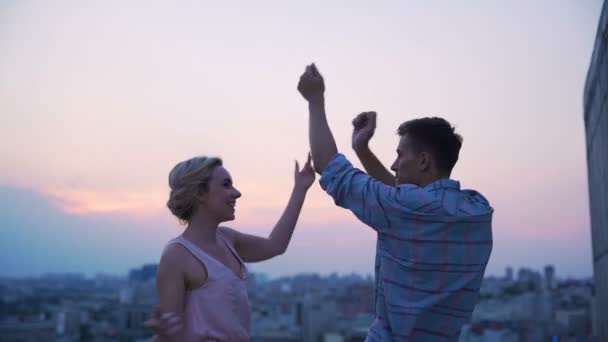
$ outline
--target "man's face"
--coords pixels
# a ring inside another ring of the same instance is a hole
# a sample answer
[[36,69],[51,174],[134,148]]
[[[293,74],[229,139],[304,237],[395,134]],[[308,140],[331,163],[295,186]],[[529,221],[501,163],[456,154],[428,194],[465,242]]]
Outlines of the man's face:
[[407,134],[404,134],[400,139],[397,149],[397,157],[395,161],[391,166],[391,170],[395,172],[396,185],[403,184],[414,184],[418,185],[420,176],[419,154],[415,152],[412,143],[409,139]]

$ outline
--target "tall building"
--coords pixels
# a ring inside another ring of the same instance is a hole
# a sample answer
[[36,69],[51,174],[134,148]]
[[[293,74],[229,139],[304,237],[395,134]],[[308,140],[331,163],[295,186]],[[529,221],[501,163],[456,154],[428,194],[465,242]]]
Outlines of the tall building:
[[147,280],[155,279],[158,269],[158,264],[150,264],[142,266],[138,269],[134,269],[130,270],[129,275],[129,281],[131,284],[136,283],[141,283],[149,281]]
[[513,272],[513,268],[511,267],[507,267],[506,269],[505,280],[508,282],[513,282],[514,280]]
[[608,4],[604,2],[598,26],[594,48],[584,90],[584,116],[586,135],[588,175],[592,237],[592,242],[597,316],[602,317],[600,326],[595,327],[600,341],[608,341],[608,310],[608,112]]
[[544,278],[546,289],[555,289],[556,285],[555,273],[555,269],[553,265],[546,265],[544,269]]

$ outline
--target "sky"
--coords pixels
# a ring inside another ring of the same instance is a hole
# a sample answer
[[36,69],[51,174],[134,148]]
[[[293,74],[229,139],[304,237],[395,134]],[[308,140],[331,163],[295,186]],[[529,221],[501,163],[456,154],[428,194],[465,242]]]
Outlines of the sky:
[[[378,111],[378,128],[370,146],[388,167],[395,158],[398,124],[417,117],[442,116],[455,125],[465,141],[452,176],[464,187],[484,193],[495,209],[493,227],[494,247],[486,275],[503,275],[506,266],[540,269],[548,264],[555,265],[558,277],[587,277],[593,275],[583,115],[583,90],[602,4],[601,0],[515,1],[317,1],[295,2],[273,1],[240,2],[184,1],[31,1],[3,0],[0,7],[0,276],[18,277],[63,272],[126,274],[131,268],[158,261],[164,245],[184,229],[165,207],[168,194],[167,174],[176,163],[197,155],[221,156],[243,197],[237,201],[236,220],[225,225],[250,234],[268,235],[285,207],[292,187],[294,159],[303,161],[308,151],[307,106],[296,90],[297,81],[307,63],[315,62],[325,78],[328,119],[339,148],[357,167],[361,165],[350,148],[351,120],[361,111]],[[287,253],[270,261],[251,265],[251,269],[274,277],[302,272],[372,274],[376,234],[350,213],[338,208],[316,183],[310,191]]]

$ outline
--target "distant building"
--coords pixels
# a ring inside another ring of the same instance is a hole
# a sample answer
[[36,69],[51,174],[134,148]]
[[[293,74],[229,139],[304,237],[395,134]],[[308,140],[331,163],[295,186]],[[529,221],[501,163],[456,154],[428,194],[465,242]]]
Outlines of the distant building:
[[591,221],[593,258],[596,298],[597,317],[601,318],[601,323],[596,330],[600,341],[608,341],[608,288],[608,133],[608,3],[604,2],[598,26],[593,54],[587,76],[584,92],[584,117],[586,136],[588,175]]
[[301,302],[297,304],[296,311],[296,323],[301,326],[302,338],[305,341],[317,341],[325,330],[331,327],[333,319],[335,315],[335,307],[329,307],[328,303],[322,303],[318,300],[309,296],[305,296]]
[[57,312],[56,325],[56,331],[59,336],[76,337],[79,335],[80,326],[81,322],[81,312],[75,307],[66,307]]
[[153,335],[152,331],[144,327],[143,324],[146,320],[150,319],[154,308],[153,306],[144,304],[122,304],[119,308],[117,313],[118,323],[118,329],[120,332],[120,340],[129,340],[149,338]]
[[525,268],[521,268],[518,272],[518,279],[517,277],[518,286],[523,290],[538,290],[542,287],[542,283],[543,283],[541,274],[537,271]]
[[145,265],[138,269],[132,269],[129,273],[129,283],[133,284],[134,283],[139,283],[146,282],[153,279],[156,279],[156,275],[158,270],[158,264],[149,264]]
[[514,281],[513,272],[513,268],[511,267],[507,267],[506,269],[505,280],[508,282],[512,282]]
[[495,297],[501,294],[508,285],[510,283],[501,278],[497,278],[492,276],[493,277],[488,277],[483,280],[479,293],[482,297],[485,296]]
[[544,281],[546,289],[550,290],[555,289],[556,285],[555,273],[555,269],[553,265],[546,265],[544,269]]
[[158,265],[152,264],[140,268],[131,270],[129,274],[129,286],[121,289],[119,295],[119,306],[117,314],[118,326],[120,340],[131,341],[149,338],[153,332],[142,325],[146,320],[150,319],[158,302],[158,296],[155,282]]
[[14,322],[0,323],[0,341],[31,342],[53,341],[57,338],[55,332],[56,328],[53,322],[47,321],[42,321],[40,322]]
[[556,310],[555,314],[555,318],[558,323],[565,329],[564,333],[569,335],[582,336],[588,336],[591,331],[590,322],[590,316],[588,310],[581,308],[576,309],[564,309]]
[[541,292],[537,293],[534,304],[535,320],[544,321],[549,321],[552,319],[553,309],[553,305],[551,295],[549,292]]

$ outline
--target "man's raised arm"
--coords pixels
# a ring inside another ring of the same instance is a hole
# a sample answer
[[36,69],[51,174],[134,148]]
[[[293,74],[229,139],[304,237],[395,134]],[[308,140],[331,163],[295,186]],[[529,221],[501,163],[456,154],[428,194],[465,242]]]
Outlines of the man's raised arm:
[[367,173],[371,176],[387,185],[391,186],[395,186],[395,178],[382,164],[369,147],[369,142],[375,132],[376,124],[376,112],[363,112],[356,117],[353,121],[352,148],[353,148],[364,167]]
[[298,90],[307,101],[309,108],[309,139],[314,168],[317,173],[321,174],[327,165],[338,152],[334,138],[327,121],[325,109],[325,102],[324,95],[325,87],[323,78],[320,74],[315,65],[313,64],[307,66],[305,71],[300,78],[298,85]]

